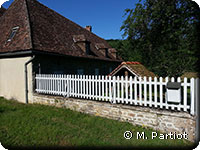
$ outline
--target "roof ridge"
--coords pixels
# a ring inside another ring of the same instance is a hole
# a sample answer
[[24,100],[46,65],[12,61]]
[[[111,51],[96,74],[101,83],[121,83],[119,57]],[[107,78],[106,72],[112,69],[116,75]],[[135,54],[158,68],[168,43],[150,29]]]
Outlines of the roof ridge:
[[122,62],[123,65],[130,65],[128,64],[140,65],[142,63],[135,61],[136,62],[132,61],[128,61],[126,62]]

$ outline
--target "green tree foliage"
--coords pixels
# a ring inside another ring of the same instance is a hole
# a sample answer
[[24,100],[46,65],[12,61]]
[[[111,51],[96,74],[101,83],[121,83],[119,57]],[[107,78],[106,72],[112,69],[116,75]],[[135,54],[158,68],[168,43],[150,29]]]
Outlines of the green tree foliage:
[[198,63],[200,40],[200,30],[199,32],[200,24],[200,10],[197,4],[190,0],[146,0],[143,4],[140,0],[134,9],[126,9],[125,14],[126,18],[122,25],[121,30],[124,32],[123,37],[127,39],[119,44],[120,54],[126,60],[130,60],[139,61],[149,68],[151,70],[157,74],[161,76],[180,76],[183,72],[188,71],[198,71]]
[[107,40],[107,41],[111,46],[112,47],[116,49],[117,49],[117,55],[121,57],[122,59],[126,61],[130,61],[141,60],[140,54],[139,53],[138,55],[139,51],[134,51],[134,52],[130,50],[134,50],[133,46],[134,44],[129,43],[132,41],[126,40]]

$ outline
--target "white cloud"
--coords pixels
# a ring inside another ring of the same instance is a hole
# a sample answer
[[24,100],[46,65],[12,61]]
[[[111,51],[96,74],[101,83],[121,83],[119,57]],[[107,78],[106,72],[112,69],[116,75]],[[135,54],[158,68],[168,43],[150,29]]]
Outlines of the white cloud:
[[8,1],[10,0],[0,0],[0,8],[2,6],[4,2]]

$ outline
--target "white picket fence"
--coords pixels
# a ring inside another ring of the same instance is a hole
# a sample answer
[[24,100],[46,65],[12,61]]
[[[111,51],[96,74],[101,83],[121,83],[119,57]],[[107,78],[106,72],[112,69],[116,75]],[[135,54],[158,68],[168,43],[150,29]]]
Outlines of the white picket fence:
[[[199,79],[190,79],[184,78],[184,81],[181,81],[181,78],[168,78],[163,79],[162,77],[159,78],[155,77],[154,79],[145,77],[143,78],[121,77],[99,76],[77,75],[69,75],[37,74],[36,77],[36,92],[38,93],[52,95],[59,95],[69,97],[87,99],[101,101],[108,101],[112,103],[120,103],[124,104],[135,105],[165,109],[190,112],[193,116],[195,113],[195,104],[197,87],[197,83],[199,83]],[[166,99],[166,85],[168,81],[175,82],[181,82],[181,96],[182,98],[181,103],[178,104],[168,103]]]

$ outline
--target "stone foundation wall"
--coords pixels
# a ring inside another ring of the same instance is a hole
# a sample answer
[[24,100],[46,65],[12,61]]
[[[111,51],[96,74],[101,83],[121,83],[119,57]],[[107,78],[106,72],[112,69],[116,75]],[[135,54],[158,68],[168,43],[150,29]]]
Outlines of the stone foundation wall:
[[192,116],[189,114],[185,112],[175,112],[150,108],[134,106],[130,106],[119,104],[112,104],[105,102],[101,102],[88,100],[57,97],[41,95],[36,95],[36,93],[33,97],[33,103],[36,103],[48,105],[52,105],[58,107],[62,107],[81,112],[97,116],[105,117],[111,119],[128,122],[134,125],[146,126],[165,133],[174,132],[183,134],[185,131],[188,135],[188,140],[193,141],[195,141],[195,137],[196,117]]

